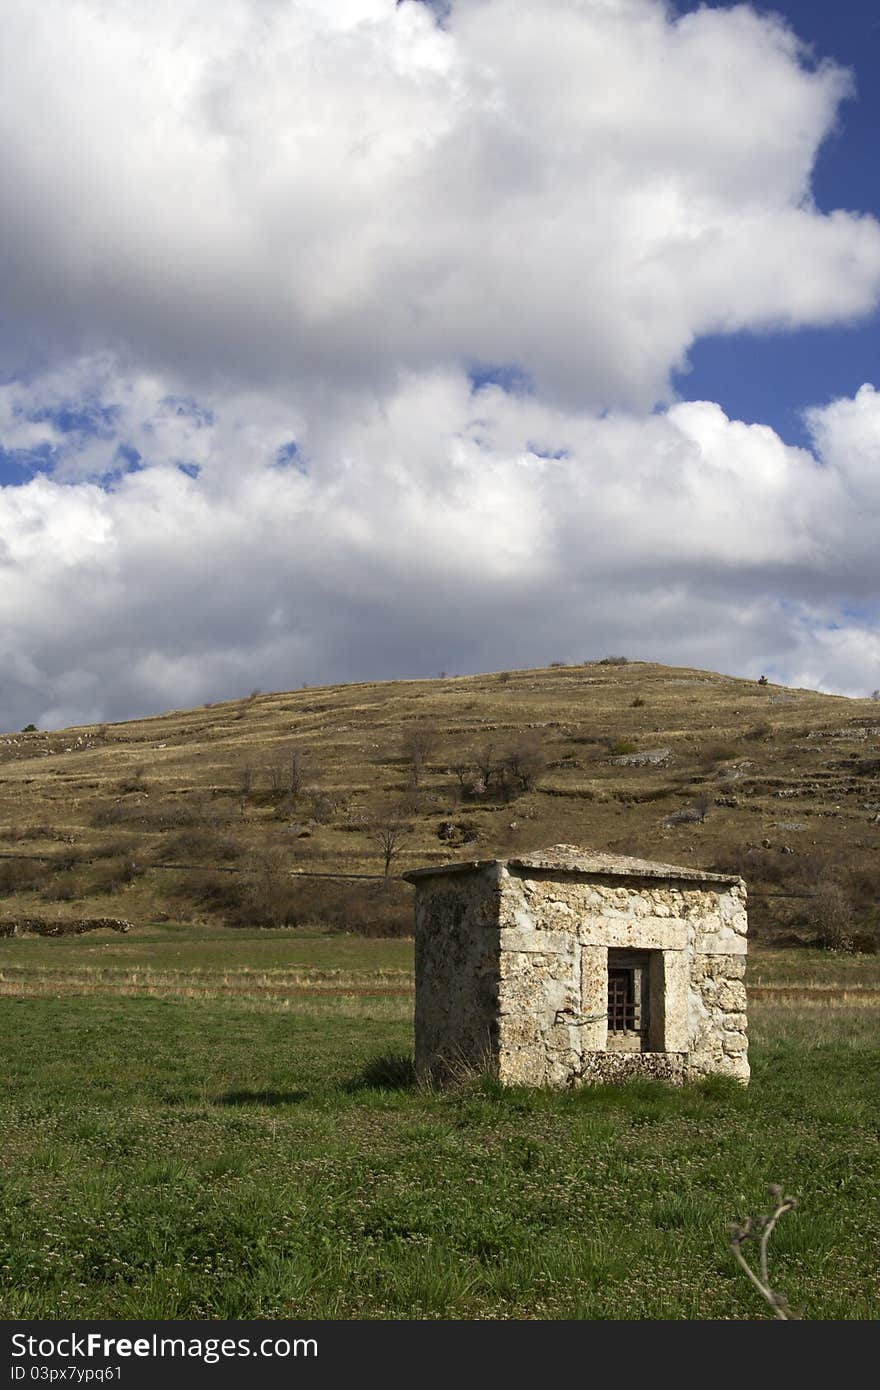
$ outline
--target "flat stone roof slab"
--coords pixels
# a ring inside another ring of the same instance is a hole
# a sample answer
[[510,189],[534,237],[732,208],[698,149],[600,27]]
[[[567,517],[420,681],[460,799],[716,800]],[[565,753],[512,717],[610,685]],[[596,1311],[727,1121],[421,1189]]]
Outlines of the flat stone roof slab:
[[407,872],[402,878],[413,883],[432,876],[476,872],[494,866],[517,870],[532,870],[550,873],[565,873],[588,877],[620,876],[625,878],[674,880],[698,883],[732,884],[743,882],[739,876],[713,873],[685,866],[674,866],[623,855],[618,855],[577,846],[562,844],[506,859],[474,860],[448,863]]

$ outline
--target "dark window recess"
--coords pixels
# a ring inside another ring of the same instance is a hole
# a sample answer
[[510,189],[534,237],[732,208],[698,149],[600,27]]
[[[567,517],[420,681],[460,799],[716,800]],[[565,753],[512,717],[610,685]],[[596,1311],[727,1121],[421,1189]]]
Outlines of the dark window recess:
[[637,968],[614,968],[609,970],[608,981],[608,1027],[610,1032],[624,1032],[641,1031],[641,990],[636,987],[642,982],[637,979]]

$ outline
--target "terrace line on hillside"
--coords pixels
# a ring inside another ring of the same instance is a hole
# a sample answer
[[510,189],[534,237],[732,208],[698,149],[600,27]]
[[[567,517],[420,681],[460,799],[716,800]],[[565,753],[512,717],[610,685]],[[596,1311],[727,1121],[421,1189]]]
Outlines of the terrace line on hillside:
[[455,863],[412,871],[404,876],[416,886],[415,1064],[420,1075],[441,1081],[471,1069],[489,1068],[504,1084],[562,1086],[649,1076],[679,1083],[717,1072],[748,1082],[746,991],[746,889],[741,878],[560,845],[511,859]]

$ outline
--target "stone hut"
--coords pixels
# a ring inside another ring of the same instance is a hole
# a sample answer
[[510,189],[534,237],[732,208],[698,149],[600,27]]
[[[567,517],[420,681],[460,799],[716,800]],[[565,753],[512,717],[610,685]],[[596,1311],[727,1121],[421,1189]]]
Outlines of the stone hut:
[[745,884],[741,878],[561,845],[509,859],[454,863],[417,870],[404,875],[416,888],[416,975],[415,1042],[417,1071],[440,1081],[468,1068],[488,1068],[506,1084],[558,1086],[649,1076],[680,1083],[715,1072],[748,1082],[746,994],[744,983],[747,925]]

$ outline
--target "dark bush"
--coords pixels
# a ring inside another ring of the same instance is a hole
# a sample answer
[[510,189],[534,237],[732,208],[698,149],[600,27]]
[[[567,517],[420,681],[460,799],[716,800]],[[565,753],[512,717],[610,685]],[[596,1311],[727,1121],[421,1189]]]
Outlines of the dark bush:
[[184,862],[203,863],[208,866],[217,862],[226,862],[239,858],[243,850],[234,840],[193,826],[164,838],[155,849],[154,856],[156,862],[165,863]]
[[311,878],[306,875],[288,875],[284,882],[274,881],[268,887],[265,881],[244,885],[240,900],[225,912],[226,920],[231,926],[297,926],[316,927],[329,932],[342,932],[374,937],[395,937],[412,935],[413,921],[411,892],[405,885],[395,880],[382,881]]
[[45,862],[40,860],[17,859],[0,860],[0,896],[31,891],[39,891],[45,883],[50,871]]
[[143,871],[127,856],[103,861],[91,871],[90,884],[91,891],[97,894],[110,894],[120,891],[132,882]]
[[174,883],[170,891],[175,898],[185,900],[197,907],[221,914],[236,914],[242,906],[246,889],[246,885],[241,875],[230,873],[220,873],[209,870],[201,870],[181,875]]
[[772,735],[773,731],[772,725],[766,721],[762,721],[745,732],[743,736],[747,739],[754,741],[761,741],[765,740]]
[[854,950],[854,929],[852,905],[848,895],[840,883],[826,879],[818,885],[810,907],[810,914],[815,930],[817,944],[825,949],[847,951]]
[[168,801],[150,804],[146,802],[130,803],[117,801],[98,808],[93,817],[93,825],[99,828],[115,825],[128,825],[145,830],[164,830],[177,827],[197,825],[202,818],[197,814],[196,809],[181,801]]
[[41,890],[41,897],[46,901],[70,902],[79,900],[86,896],[83,877],[80,873],[65,872],[54,875],[46,881]]
[[137,842],[135,837],[117,836],[111,839],[103,841],[91,847],[87,857],[94,860],[117,858],[125,856],[132,857]]

